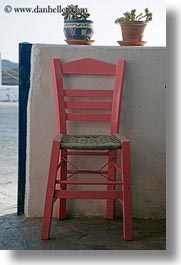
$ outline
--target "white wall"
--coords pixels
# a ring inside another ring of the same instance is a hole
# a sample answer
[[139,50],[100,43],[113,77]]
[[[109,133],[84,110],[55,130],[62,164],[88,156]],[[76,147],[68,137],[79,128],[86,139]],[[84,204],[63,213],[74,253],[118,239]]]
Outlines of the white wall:
[[[84,46],[50,45],[44,45],[38,44],[33,46],[32,50],[31,83],[28,106],[27,151],[27,166],[25,208],[26,215],[32,217],[42,215],[44,201],[51,144],[53,136],[56,135],[56,127],[55,104],[50,65],[50,57],[56,57],[61,58],[64,62],[84,57],[90,57],[114,63],[120,58],[124,58],[127,62],[122,109],[121,124],[121,133],[131,139],[132,177],[133,199],[133,213],[134,217],[165,217],[165,113],[166,57],[166,48],[154,47],[156,48],[142,47],[110,47],[94,46],[90,47]],[[68,212],[77,215],[104,215],[105,205],[104,201],[73,200],[69,202]],[[104,134],[106,131],[106,124],[95,123],[92,125],[85,124],[81,130],[77,122],[76,124],[70,126],[70,130],[93,133],[94,129],[98,133],[103,129]],[[98,79],[92,81],[83,79],[81,84],[76,78],[77,84],[88,87],[94,87],[96,82],[100,88],[109,88],[113,83],[113,79],[109,78],[102,82]],[[94,159],[87,163],[83,157],[83,161],[78,160],[78,165],[82,167],[87,168],[93,165],[97,168],[101,165]],[[68,78],[65,82],[67,86],[72,84],[72,80]],[[118,206],[116,214],[120,215],[120,209]]]

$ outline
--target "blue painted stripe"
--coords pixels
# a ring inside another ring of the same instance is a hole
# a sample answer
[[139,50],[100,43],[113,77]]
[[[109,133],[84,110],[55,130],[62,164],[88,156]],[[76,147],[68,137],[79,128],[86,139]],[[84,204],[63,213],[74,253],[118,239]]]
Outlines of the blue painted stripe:
[[18,140],[18,193],[17,210],[17,214],[19,215],[24,213],[24,200],[25,195],[26,173],[26,145],[27,123],[27,106],[29,90],[30,86],[31,54],[31,52],[32,44],[28,43],[20,43],[19,46],[19,118],[18,125],[19,123]]

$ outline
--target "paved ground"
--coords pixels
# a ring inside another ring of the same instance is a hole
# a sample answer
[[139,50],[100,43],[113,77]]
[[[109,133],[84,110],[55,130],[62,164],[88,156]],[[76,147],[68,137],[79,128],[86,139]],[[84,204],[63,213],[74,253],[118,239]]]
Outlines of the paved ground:
[[0,249],[3,250],[165,250],[166,246],[165,239],[165,220],[145,220],[135,219],[133,220],[134,228],[134,240],[127,242],[122,239],[122,220],[118,219],[114,221],[108,221],[100,217],[85,217],[69,219],[63,221],[59,221],[53,218],[51,234],[51,240],[44,241],[40,240],[41,220],[40,218],[32,219],[28,219],[23,216],[17,218],[16,214],[7,214],[9,215],[0,216]]

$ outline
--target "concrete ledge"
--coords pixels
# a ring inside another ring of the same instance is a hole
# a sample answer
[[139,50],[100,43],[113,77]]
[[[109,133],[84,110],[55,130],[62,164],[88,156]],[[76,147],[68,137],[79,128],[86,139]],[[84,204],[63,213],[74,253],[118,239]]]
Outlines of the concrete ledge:
[[[48,168],[52,137],[56,134],[56,127],[55,104],[50,65],[50,57],[59,57],[63,61],[67,61],[87,57],[103,60],[115,64],[118,58],[123,58],[127,61],[121,119],[121,133],[131,139],[132,161],[133,212],[134,217],[155,218],[160,218],[165,217],[165,117],[166,69],[166,48],[160,47],[116,47],[52,45],[35,44],[32,48],[31,67],[31,84],[28,105],[28,116],[27,141],[26,184],[25,211],[26,215],[31,217],[42,216],[47,177]],[[74,201],[70,200],[68,207],[68,212],[74,215],[105,215],[105,202],[96,200]],[[99,78],[90,79],[87,81],[84,76],[81,81],[76,78],[74,80],[65,78],[65,86],[71,86],[72,85],[81,87],[92,88],[97,85],[101,88],[107,89],[113,86],[113,79],[109,77],[103,81]],[[85,124],[81,130],[84,133],[88,132],[95,133],[106,133],[107,127],[106,123],[101,125],[95,122],[94,124]],[[95,159],[89,160],[89,164],[84,159],[76,161],[80,167],[88,168],[92,164],[98,168],[101,166]],[[70,124],[70,130],[80,131],[80,124]],[[121,211],[118,205],[117,214],[120,215]],[[89,175],[84,179],[89,180]]]

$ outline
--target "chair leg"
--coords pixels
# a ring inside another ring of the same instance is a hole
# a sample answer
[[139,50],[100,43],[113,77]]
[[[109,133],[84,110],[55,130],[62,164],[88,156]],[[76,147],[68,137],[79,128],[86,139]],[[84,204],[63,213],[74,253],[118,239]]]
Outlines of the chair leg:
[[[114,149],[113,151],[109,151],[109,153],[108,157],[110,164],[109,162],[108,169],[108,179],[111,180],[115,180],[116,178],[116,171],[114,166],[113,163],[114,162],[116,161],[116,152]],[[115,217],[115,200],[107,200],[106,218],[106,219],[111,220],[113,220]],[[115,185],[107,185],[107,190],[113,190],[115,189]],[[111,161],[113,162],[110,162]]]
[[57,169],[59,157],[60,145],[60,139],[54,139],[52,146],[52,149],[50,163],[48,181],[47,186],[46,197],[45,201],[43,219],[42,226],[41,239],[46,240],[44,239],[49,239],[51,223],[53,207],[54,199],[54,193],[56,182]]
[[[59,175],[59,179],[62,180],[66,180],[67,178],[67,164],[66,159],[67,161],[67,156],[63,150],[61,150],[60,153],[60,161],[64,161],[63,162],[60,169]],[[57,218],[60,220],[64,220],[66,217],[66,199],[59,198],[58,200],[57,211]],[[61,184],[63,185],[59,185],[59,188],[64,189],[68,188],[66,184]]]
[[124,240],[131,240],[133,239],[132,230],[132,203],[131,184],[131,172],[130,153],[130,144],[129,140],[125,139],[121,141],[121,147],[122,145],[121,152],[121,161],[122,175],[123,187],[122,185],[123,193],[123,204],[122,202],[123,210],[123,226]]

